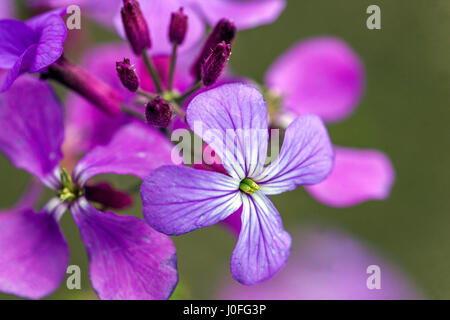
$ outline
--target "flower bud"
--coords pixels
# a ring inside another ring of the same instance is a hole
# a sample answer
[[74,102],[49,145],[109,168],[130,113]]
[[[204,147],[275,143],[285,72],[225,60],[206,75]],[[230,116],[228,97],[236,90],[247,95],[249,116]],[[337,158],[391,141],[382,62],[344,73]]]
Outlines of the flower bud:
[[139,87],[139,79],[136,73],[135,69],[131,64],[129,59],[124,57],[123,61],[120,61],[116,62],[116,70],[123,86],[127,88],[128,90],[132,92],[136,92]]
[[204,62],[201,67],[202,75],[202,81],[205,86],[209,86],[215,83],[222,73],[226,66],[228,60],[231,53],[231,45],[227,44],[223,41],[216,46],[208,57]]
[[183,9],[184,8],[180,8],[178,12],[176,12],[172,13],[169,31],[169,36],[170,42],[179,45],[183,42],[186,34],[187,28],[187,21],[188,17],[184,14]]
[[226,19],[221,19],[216,25],[208,37],[199,56],[191,68],[191,73],[195,78],[199,80],[201,79],[202,65],[204,62],[219,43],[224,42],[227,44],[232,44],[236,34],[236,28],[234,24],[230,21]]
[[152,100],[147,103],[145,113],[146,119],[148,123],[154,126],[161,127],[167,127],[171,121],[172,115],[172,110],[168,102],[158,96]]
[[146,21],[140,9],[140,4],[135,0],[123,0],[123,7],[121,11],[122,20],[127,38],[132,48],[133,52],[137,55],[141,55],[144,50],[151,47],[150,32]]

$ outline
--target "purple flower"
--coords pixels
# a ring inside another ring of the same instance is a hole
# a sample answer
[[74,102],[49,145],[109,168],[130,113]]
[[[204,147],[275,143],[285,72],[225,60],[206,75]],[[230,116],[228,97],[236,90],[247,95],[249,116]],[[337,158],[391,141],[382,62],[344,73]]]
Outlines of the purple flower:
[[242,207],[242,228],[231,261],[231,270],[233,277],[243,284],[252,285],[268,279],[283,267],[288,257],[292,238],[283,228],[279,213],[267,196],[295,189],[299,185],[318,183],[326,177],[331,170],[333,159],[333,150],[323,123],[317,116],[300,116],[288,127],[279,157],[269,167],[264,167],[267,151],[268,139],[267,107],[260,91],[248,85],[235,83],[223,85],[197,95],[190,103],[187,110],[187,121],[192,130],[206,142],[220,157],[228,175],[220,173],[179,166],[163,166],[153,171],[144,181],[141,188],[141,195],[143,202],[143,213],[147,222],[158,231],[172,235],[182,234],[220,222]]
[[4,0],[0,2],[0,19],[10,18],[14,17],[15,13],[15,8],[14,4],[12,0]]
[[9,71],[3,84],[0,90],[2,93],[10,87],[17,77],[24,73],[31,73],[40,72],[53,63],[63,54],[63,44],[65,40],[67,31],[65,24],[61,17],[65,10],[56,10],[35,17],[25,22],[17,20],[9,19],[0,20],[0,69],[5,69]]
[[[265,83],[271,92],[281,98],[282,112],[279,122],[286,126],[299,115],[306,114],[315,114],[321,117],[325,122],[334,122],[342,120],[350,115],[356,107],[361,97],[364,86],[364,75],[362,62],[349,46],[342,41],[334,38],[323,37],[308,40],[295,45],[280,57],[269,69],[265,78]],[[320,183],[306,188],[316,199],[328,205],[336,207],[344,207],[358,204],[364,201],[375,199],[384,199],[388,197],[394,180],[394,169],[388,157],[381,152],[373,150],[364,150],[336,147],[335,166],[327,179]]]
[[[230,281],[226,282],[218,295],[218,299],[259,300],[290,300],[331,299],[342,300],[346,299],[361,300],[408,299],[421,299],[421,294],[402,272],[391,263],[366,246],[355,239],[344,233],[333,230],[312,227],[302,229],[294,239],[296,245],[285,268],[271,280],[253,287],[244,287]],[[371,274],[366,273],[369,265],[376,265],[380,267],[381,273],[381,289],[368,289],[367,280]]]
[[4,132],[0,138],[0,149],[16,167],[24,169],[35,176],[45,185],[55,191],[55,196],[37,213],[27,204],[0,214],[0,291],[30,298],[40,298],[49,294],[57,288],[65,273],[69,255],[68,248],[58,224],[61,215],[69,208],[80,231],[81,237],[86,246],[90,262],[90,277],[94,288],[101,299],[165,299],[169,297],[177,282],[176,258],[174,246],[170,238],[153,230],[143,221],[131,216],[120,216],[110,212],[101,212],[88,202],[84,195],[86,183],[95,176],[102,174],[128,174],[143,178],[154,168],[171,161],[171,144],[156,131],[141,123],[134,122],[120,128],[108,144],[94,148],[82,158],[75,167],[72,176],[58,167],[62,157],[61,146],[64,136],[62,108],[46,83],[30,77],[21,77],[0,99],[0,126]]

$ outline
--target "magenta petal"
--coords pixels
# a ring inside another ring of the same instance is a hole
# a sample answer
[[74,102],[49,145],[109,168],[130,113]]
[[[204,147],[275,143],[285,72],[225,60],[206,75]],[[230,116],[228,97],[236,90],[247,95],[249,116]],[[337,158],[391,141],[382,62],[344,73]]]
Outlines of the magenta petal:
[[16,62],[29,46],[33,45],[37,41],[37,37],[31,28],[21,21],[9,19],[0,20],[0,69],[9,69],[13,67]]
[[210,25],[215,25],[220,19],[225,18],[232,20],[238,29],[244,29],[256,27],[264,24],[268,24],[274,22],[285,8],[285,0],[249,0],[245,1],[233,0],[194,0],[196,5],[198,6]]
[[49,15],[44,15],[45,19],[37,20],[32,20],[28,25],[39,31],[39,40],[37,43],[36,55],[34,60],[28,71],[32,73],[39,71],[55,62],[63,54],[63,46],[67,33],[66,25],[62,18],[56,14],[51,14]]
[[178,280],[176,262],[176,254],[174,245],[170,238],[151,229],[144,221],[132,216],[119,216],[109,212],[100,212],[88,203],[86,199],[81,198],[73,206],[71,210],[87,250],[90,262],[90,276],[92,284],[100,299],[116,300],[123,299],[168,299],[176,285]]
[[318,183],[327,177],[332,168],[334,155],[333,148],[326,129],[322,121],[319,117],[312,115],[305,115],[299,117],[289,125],[286,131],[284,141],[278,158],[263,171],[259,176],[253,177],[253,180],[258,183],[265,194],[277,194],[294,189],[300,185],[306,185]]
[[0,213],[0,291],[28,298],[37,299],[48,295],[58,288],[64,277],[69,260],[69,254],[68,247],[57,223],[53,217],[46,212],[37,213],[30,209],[22,208]]
[[266,86],[283,96],[283,103],[286,108],[298,115],[303,114],[317,114],[325,121],[339,121],[351,114],[358,103],[363,91],[364,75],[362,63],[359,58],[346,43],[337,39],[324,37],[316,38],[301,42],[290,49],[273,64],[267,73],[265,80]]
[[161,133],[143,123],[137,122],[134,122],[122,127],[114,136],[108,145],[96,147],[87,154],[79,161],[74,170],[74,174],[75,179],[80,186],[84,185],[86,181],[96,175],[103,174],[112,173],[124,175],[133,175],[143,179],[154,169],[162,165],[172,163],[171,158],[171,154],[173,146]]
[[0,96],[0,126],[3,132],[0,136],[0,149],[16,167],[24,169],[38,177],[43,183],[48,185],[55,169],[62,158],[61,146],[64,137],[62,108],[49,85],[33,77],[23,76],[8,91]]
[[189,104],[187,111],[187,121],[192,130],[206,142],[210,145],[222,160],[222,164],[231,176],[240,179],[259,173],[263,168],[266,158],[268,139],[267,106],[261,93],[250,85],[239,83],[232,83],[219,86],[198,94]]
[[178,235],[215,224],[239,209],[242,203],[239,187],[239,181],[220,173],[198,170],[187,167],[177,166],[163,166],[150,173],[141,186],[141,196],[143,204],[143,213],[146,220],[152,227],[161,232],[171,235]]
[[250,196],[243,196],[242,225],[240,235],[233,253],[231,261],[231,273],[236,280],[246,285],[254,285],[270,278],[278,272],[285,264],[288,258],[291,244],[291,237],[283,228],[281,219],[277,210],[269,199],[259,191]]
[[372,200],[382,200],[388,197],[395,178],[395,174],[392,164],[389,159],[384,153],[374,150],[362,150],[339,147],[335,147],[335,161],[333,169],[330,175],[321,183],[306,188],[309,193],[318,200],[330,206],[337,207],[346,207],[358,204],[365,201]]
[[9,89],[14,82],[19,76],[27,71],[32,64],[34,59],[36,55],[37,45],[33,44],[34,45],[29,46],[16,61],[12,68],[9,70],[1,88],[0,91],[2,93]]
[[0,1],[0,19],[8,18],[12,18],[15,14],[14,0],[4,0],[2,1]]

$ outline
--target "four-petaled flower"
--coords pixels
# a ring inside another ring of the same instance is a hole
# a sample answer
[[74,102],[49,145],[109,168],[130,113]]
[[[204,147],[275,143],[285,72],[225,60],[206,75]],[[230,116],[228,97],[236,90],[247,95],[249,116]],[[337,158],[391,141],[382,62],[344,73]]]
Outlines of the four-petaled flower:
[[333,162],[333,149],[325,127],[319,117],[307,115],[299,117],[287,128],[283,145],[277,159],[265,168],[268,140],[267,107],[262,95],[257,89],[245,84],[236,83],[223,85],[197,95],[190,103],[187,110],[187,123],[216,152],[228,174],[199,170],[183,166],[162,166],[151,172],[142,184],[141,191],[144,217],[149,224],[158,231],[171,235],[178,235],[215,224],[242,208],[242,228],[231,261],[231,271],[235,279],[246,285],[252,285],[268,279],[283,267],[288,257],[292,238],[283,228],[281,219],[277,210],[267,196],[277,194],[294,189],[298,186],[314,184],[323,180],[331,170]]
[[171,144],[158,132],[142,123],[132,122],[118,130],[107,145],[100,145],[92,149],[78,162],[71,176],[58,165],[62,158],[61,146],[64,137],[62,109],[49,86],[36,78],[23,76],[0,99],[0,126],[3,132],[0,138],[0,148],[15,166],[26,170],[35,176],[45,185],[55,191],[56,195],[39,212],[35,212],[29,202],[20,205],[0,215],[0,291],[30,298],[40,298],[49,294],[58,287],[65,274],[69,258],[68,248],[58,224],[61,215],[69,208],[79,229],[90,260],[90,277],[94,288],[101,299],[168,299],[178,281],[175,248],[170,238],[151,229],[144,221],[132,216],[120,216],[110,212],[99,211],[86,200],[86,183],[95,176],[103,174],[133,175],[143,179],[154,168],[171,162]]

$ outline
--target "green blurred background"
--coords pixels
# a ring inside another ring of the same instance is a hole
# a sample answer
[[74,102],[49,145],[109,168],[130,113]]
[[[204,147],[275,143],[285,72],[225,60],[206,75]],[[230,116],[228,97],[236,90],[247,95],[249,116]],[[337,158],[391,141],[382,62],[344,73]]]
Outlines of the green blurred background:
[[[369,202],[348,209],[335,209],[319,204],[301,188],[272,198],[282,216],[286,230],[293,232],[308,223],[322,223],[340,228],[370,244],[406,273],[427,298],[450,299],[450,179],[448,166],[450,162],[449,120],[450,56],[450,0],[400,0],[378,1],[354,0],[289,0],[286,9],[275,24],[240,32],[234,45],[231,65],[234,72],[262,81],[265,71],[276,58],[293,44],[309,37],[324,35],[337,36],[348,42],[360,56],[365,64],[366,88],[362,101],[354,114],[343,122],[328,126],[332,141],[338,145],[382,150],[390,156],[396,171],[396,181],[389,200]],[[178,262],[181,282],[175,297],[201,299],[212,298],[219,288],[221,278],[229,273],[229,261],[235,241],[228,232],[218,225],[174,238],[178,253]],[[82,291],[68,291],[64,283],[49,299],[95,299],[87,274],[88,266],[87,257],[76,227],[70,215],[66,214],[62,220],[62,227],[71,248],[71,263],[82,267]],[[13,167],[6,158],[0,155],[0,208],[11,207],[24,191],[29,180],[28,174]],[[367,30],[366,25],[366,7],[375,3],[381,7],[381,30]],[[95,30],[90,40],[97,43],[116,39],[113,34],[83,20],[83,28]],[[116,179],[116,184],[132,185],[137,181],[131,178]],[[139,203],[133,210],[126,211],[140,215]],[[26,17],[27,13],[21,10],[20,18]],[[16,298],[0,294],[0,298]],[[86,48],[93,43],[85,43]]]

